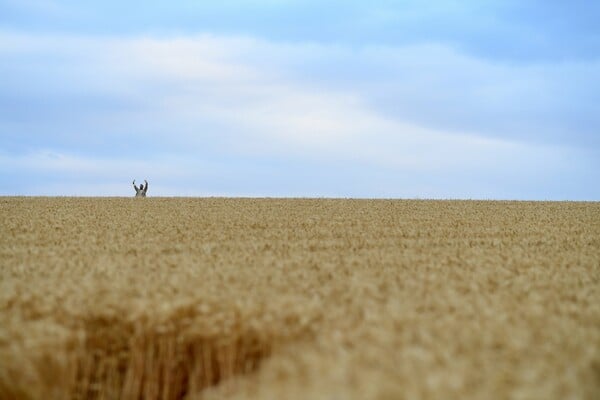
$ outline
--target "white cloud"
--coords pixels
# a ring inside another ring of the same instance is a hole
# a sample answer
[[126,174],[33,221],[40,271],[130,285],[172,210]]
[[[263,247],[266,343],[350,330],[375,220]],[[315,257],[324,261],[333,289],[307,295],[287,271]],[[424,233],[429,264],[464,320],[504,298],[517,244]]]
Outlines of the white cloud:
[[[96,195],[129,196],[132,192],[131,182],[135,178],[139,183],[148,178],[152,186],[151,195],[156,196],[193,195],[211,195],[212,193],[199,189],[187,190],[181,186],[175,186],[190,179],[206,176],[206,171],[223,170],[215,163],[186,158],[176,158],[168,155],[154,156],[149,159],[125,158],[115,157],[109,158],[90,155],[82,156],[51,150],[40,150],[18,155],[0,154],[0,170],[9,171],[23,178],[21,184],[25,189],[19,194],[34,195],[68,195],[89,196]],[[12,194],[2,183],[2,174],[0,174],[0,195]]]
[[62,153],[52,150],[39,150],[30,153],[17,155],[0,155],[0,166],[4,168],[22,171],[40,172],[61,174],[69,176],[81,176],[87,178],[92,178],[112,176],[141,176],[146,171],[152,170],[154,176],[162,178],[168,177],[173,178],[179,178],[188,175],[181,168],[171,165],[163,159],[158,162],[149,160],[113,158],[101,158],[88,155],[84,156],[79,156],[67,153]]
[[[57,174],[80,174],[86,177],[142,176],[150,170],[155,178],[184,179],[205,168],[193,155],[202,157],[204,149],[212,147],[227,156],[292,158],[312,162],[338,160],[343,163],[372,166],[390,174],[417,172],[442,176],[468,171],[531,181],[539,174],[553,174],[562,169],[572,153],[557,146],[486,135],[473,130],[443,129],[436,123],[420,123],[420,118],[407,118],[405,112],[391,113],[392,101],[382,108],[377,105],[382,97],[398,99],[398,91],[423,106],[427,100],[434,107],[446,106],[477,119],[469,109],[473,103],[455,104],[451,98],[462,90],[479,93],[475,97],[491,104],[485,111],[514,107],[509,101],[516,95],[527,97],[528,89],[543,87],[546,82],[541,70],[522,71],[522,67],[496,66],[457,53],[452,49],[437,45],[410,46],[402,48],[376,47],[353,50],[333,46],[276,44],[249,38],[227,38],[205,35],[188,38],[85,38],[30,36],[0,33],[0,54],[12,61],[14,81],[3,84],[9,92],[37,93],[50,99],[64,95],[90,96],[100,94],[135,104],[134,110],[92,110],[83,118],[67,118],[51,120],[57,130],[87,132],[114,142],[140,140],[161,143],[151,154],[132,154],[131,158],[101,157],[84,148],[76,152],[61,149],[59,144],[22,155],[0,157],[0,164],[7,168],[51,171]],[[312,70],[322,71],[322,60],[328,56],[346,77],[337,79],[334,72],[321,72],[321,78],[308,76]],[[27,129],[44,133],[44,125],[37,125],[33,114]],[[425,107],[420,113],[445,114],[445,110]],[[18,70],[37,56],[40,66],[26,65],[26,73]],[[406,97],[402,102],[409,110],[411,99]],[[424,186],[419,182],[412,182],[415,188]],[[128,132],[118,136],[110,131]],[[351,81],[360,74],[363,80]]]

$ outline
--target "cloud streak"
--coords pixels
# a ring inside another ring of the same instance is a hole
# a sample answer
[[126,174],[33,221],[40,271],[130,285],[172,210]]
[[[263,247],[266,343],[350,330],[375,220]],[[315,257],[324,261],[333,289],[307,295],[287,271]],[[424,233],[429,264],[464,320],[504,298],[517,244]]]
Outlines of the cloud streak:
[[[3,74],[0,123],[4,154],[0,160],[4,168],[19,171],[27,180],[51,173],[68,178],[73,195],[89,180],[121,181],[123,176],[151,176],[166,183],[155,192],[166,195],[188,194],[321,195],[376,197],[447,197],[594,198],[599,192],[589,186],[597,174],[588,172],[597,167],[597,137],[592,131],[598,117],[588,109],[568,110],[568,102],[577,96],[593,101],[596,81],[571,78],[587,73],[594,77],[596,62],[570,63],[549,66],[495,65],[439,44],[400,46],[368,46],[358,49],[335,45],[283,44],[248,37],[204,35],[172,38],[136,37],[125,38],[31,35],[0,33],[0,56],[7,61],[0,69]],[[578,177],[566,196],[550,178]],[[573,136],[570,146],[559,146],[568,130]],[[583,129],[574,129],[582,118],[590,119]],[[7,182],[3,191],[9,194],[11,182]],[[186,181],[203,189],[191,190]]]

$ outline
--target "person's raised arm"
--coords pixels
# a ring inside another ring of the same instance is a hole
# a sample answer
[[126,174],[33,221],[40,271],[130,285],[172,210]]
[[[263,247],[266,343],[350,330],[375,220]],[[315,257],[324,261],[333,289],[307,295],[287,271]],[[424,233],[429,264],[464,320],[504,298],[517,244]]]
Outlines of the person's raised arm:
[[144,180],[145,183],[144,190],[143,189],[144,193],[146,193],[148,189],[148,184],[147,180]]
[[133,180],[133,186],[137,193],[138,189],[139,190],[137,186],[135,184],[135,180]]

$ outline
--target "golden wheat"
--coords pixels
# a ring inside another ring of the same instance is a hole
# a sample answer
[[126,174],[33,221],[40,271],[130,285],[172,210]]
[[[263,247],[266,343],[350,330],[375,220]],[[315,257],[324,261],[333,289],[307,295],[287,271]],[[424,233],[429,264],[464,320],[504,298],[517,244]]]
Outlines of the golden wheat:
[[143,399],[415,399],[482,398],[549,399],[600,398],[600,203],[293,199],[71,198],[0,198],[0,399]]

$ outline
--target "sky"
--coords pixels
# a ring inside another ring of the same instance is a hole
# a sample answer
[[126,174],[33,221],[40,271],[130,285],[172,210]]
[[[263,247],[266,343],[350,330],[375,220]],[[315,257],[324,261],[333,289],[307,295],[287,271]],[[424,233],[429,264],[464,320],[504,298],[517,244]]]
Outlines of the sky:
[[449,0],[295,1],[278,0],[162,1],[0,0],[0,195],[103,196],[133,196],[132,179],[150,181],[148,196],[229,196],[559,200],[600,200],[600,23],[600,1],[453,1]]

